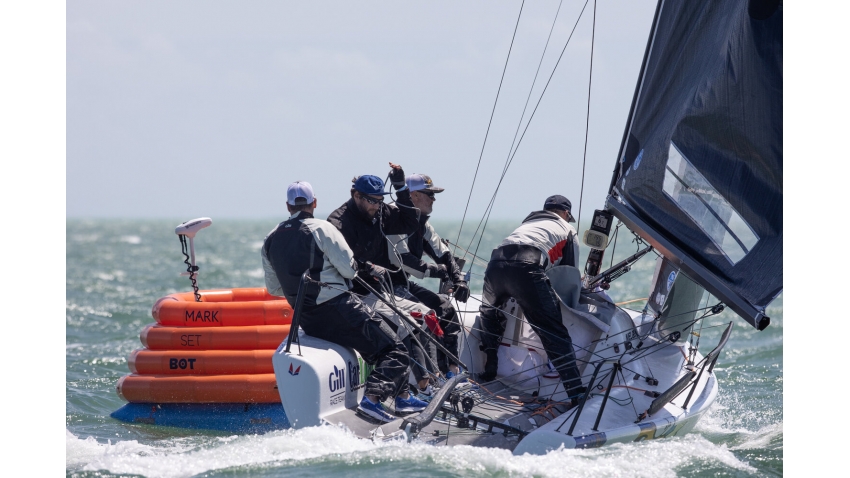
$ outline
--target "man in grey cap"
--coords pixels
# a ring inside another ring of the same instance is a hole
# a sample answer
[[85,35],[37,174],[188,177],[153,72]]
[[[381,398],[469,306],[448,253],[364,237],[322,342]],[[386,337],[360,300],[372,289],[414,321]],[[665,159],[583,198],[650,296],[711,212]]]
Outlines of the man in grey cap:
[[[419,211],[419,224],[417,229],[409,234],[388,236],[390,247],[390,258],[395,266],[402,266],[406,277],[404,282],[395,284],[395,292],[397,296],[420,302],[434,310],[439,320],[439,324],[428,324],[432,332],[439,337],[447,350],[456,357],[458,356],[458,336],[461,330],[456,311],[447,295],[436,293],[410,280],[410,276],[418,278],[438,278],[451,284],[451,293],[459,302],[466,302],[469,296],[469,288],[451,252],[429,222],[435,200],[435,194],[443,192],[444,188],[434,186],[432,179],[424,174],[415,173],[406,177],[406,184],[411,192],[411,199],[414,205]],[[429,354],[435,359],[441,372],[448,378],[459,373],[458,364],[452,359],[429,343]],[[420,389],[424,394],[429,395],[429,385],[420,382]],[[426,262],[423,258],[427,254],[434,262]]]
[[533,212],[524,219],[521,226],[516,229],[493,251],[485,273],[482,304],[479,309],[483,328],[482,343],[486,358],[485,371],[478,376],[483,383],[495,379],[498,366],[497,352],[505,330],[506,320],[498,309],[512,296],[520,306],[529,323],[539,336],[551,363],[555,366],[567,394],[575,403],[586,390],[582,385],[569,332],[562,322],[559,300],[550,286],[545,272],[557,265],[569,265],[575,267],[578,257],[578,245],[575,228],[569,223],[576,221],[571,214],[571,203],[565,196],[553,195],[546,199],[542,210]]

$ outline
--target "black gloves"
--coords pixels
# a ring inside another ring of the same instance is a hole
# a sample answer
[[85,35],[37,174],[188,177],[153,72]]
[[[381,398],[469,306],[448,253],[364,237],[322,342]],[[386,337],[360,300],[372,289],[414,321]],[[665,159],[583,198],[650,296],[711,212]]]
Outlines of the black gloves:
[[442,280],[450,280],[449,274],[446,266],[442,264],[436,264],[431,263],[427,264],[428,277],[434,277],[439,278]]
[[470,291],[466,281],[459,281],[454,284],[454,290],[453,295],[456,300],[463,303],[466,303],[470,295]]
[[398,166],[392,168],[389,175],[392,186],[397,190],[405,187],[405,175],[403,169],[399,166],[395,165]]
[[387,271],[384,267],[376,265],[368,261],[361,266],[361,271],[367,273],[372,277],[378,279],[384,276]]
[[450,281],[456,283],[463,280],[463,276],[461,270],[453,257],[450,252],[447,251],[440,257],[436,260],[437,263],[445,265],[447,269]]

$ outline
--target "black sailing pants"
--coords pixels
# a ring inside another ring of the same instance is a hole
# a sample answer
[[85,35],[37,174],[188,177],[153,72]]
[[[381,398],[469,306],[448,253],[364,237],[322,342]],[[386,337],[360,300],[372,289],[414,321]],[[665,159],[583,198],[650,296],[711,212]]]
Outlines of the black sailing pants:
[[554,293],[541,265],[523,261],[501,260],[490,260],[485,272],[482,304],[479,309],[484,332],[482,339],[484,350],[497,351],[506,327],[506,319],[498,309],[512,296],[517,301],[529,323],[538,335],[550,360],[557,370],[567,394],[572,397],[581,391],[581,381],[569,332],[563,324],[558,300]]
[[410,371],[410,363],[407,351],[398,337],[386,323],[377,314],[372,314],[364,304],[349,294],[344,293],[318,305],[312,306],[304,306],[300,319],[300,326],[309,335],[356,350],[366,362],[375,367],[366,380],[365,395],[377,395],[381,401],[394,397],[408,389],[408,378]]

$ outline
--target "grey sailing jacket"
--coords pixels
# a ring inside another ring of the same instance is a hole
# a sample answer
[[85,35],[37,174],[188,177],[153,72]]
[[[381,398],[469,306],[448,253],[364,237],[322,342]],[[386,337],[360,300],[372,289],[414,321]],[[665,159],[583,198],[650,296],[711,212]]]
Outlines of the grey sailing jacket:
[[544,270],[548,270],[557,265],[568,265],[575,266],[579,256],[578,243],[575,237],[577,233],[574,227],[565,220],[553,212],[544,210],[532,212],[524,219],[522,225],[513,231],[499,246],[516,245],[533,246],[542,252],[547,260],[544,265]]
[[282,222],[266,236],[261,252],[265,281],[268,292],[273,295],[285,296],[290,303],[295,303],[302,274],[307,270],[313,280],[330,284],[332,288],[320,287],[316,284],[308,284],[304,304],[309,306],[320,304],[352,288],[350,280],[356,275],[356,263],[343,235],[329,222],[315,218],[310,214],[302,211],[295,214],[286,221]]
[[446,266],[453,283],[463,280],[460,269],[455,262],[450,250],[443,242],[428,220],[429,216],[421,216],[419,228],[409,235],[397,235],[387,236],[390,250],[388,255],[394,266],[402,266],[406,273],[418,278],[434,277],[434,267],[430,267],[422,258],[425,253],[438,264],[442,264]]

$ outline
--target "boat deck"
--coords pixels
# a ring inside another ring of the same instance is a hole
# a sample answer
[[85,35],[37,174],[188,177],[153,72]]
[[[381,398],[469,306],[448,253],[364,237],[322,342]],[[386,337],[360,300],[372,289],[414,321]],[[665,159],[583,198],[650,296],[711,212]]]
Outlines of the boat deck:
[[[445,402],[433,421],[421,430],[416,440],[432,445],[465,445],[491,447],[513,450],[522,436],[560,416],[570,408],[567,403],[544,400],[496,382],[489,385],[485,391],[466,389],[456,390],[457,403]],[[402,430],[404,417],[384,424],[359,414],[354,410],[347,409],[324,418],[327,422],[345,427],[359,437],[380,440],[406,439]],[[464,399],[474,404],[465,423],[452,413],[454,405],[462,413]],[[387,408],[392,411],[387,401]]]

